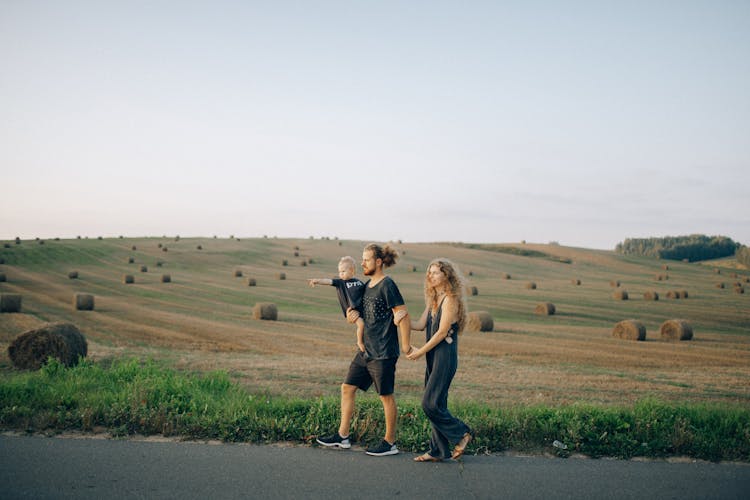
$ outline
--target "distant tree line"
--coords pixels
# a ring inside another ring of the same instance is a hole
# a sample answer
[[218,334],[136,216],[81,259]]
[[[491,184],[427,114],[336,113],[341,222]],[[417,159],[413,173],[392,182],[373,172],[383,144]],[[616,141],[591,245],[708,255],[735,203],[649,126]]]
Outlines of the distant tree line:
[[750,267],[750,247],[742,246],[736,250],[736,258],[739,263],[744,265]]
[[627,255],[641,255],[673,260],[682,260],[686,259],[692,262],[732,256],[743,246],[724,236],[708,236],[700,234],[686,236],[639,238],[629,238],[617,244],[615,252]]

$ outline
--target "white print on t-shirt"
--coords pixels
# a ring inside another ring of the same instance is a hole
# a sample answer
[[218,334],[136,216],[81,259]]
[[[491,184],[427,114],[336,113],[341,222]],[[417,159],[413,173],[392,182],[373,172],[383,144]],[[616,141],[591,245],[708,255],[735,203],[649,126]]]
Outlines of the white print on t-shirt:
[[356,282],[346,282],[346,287],[349,288],[363,285],[364,284],[358,281],[354,281]]
[[364,302],[364,310],[365,316],[373,322],[387,318],[389,311],[384,299],[380,298],[365,297]]

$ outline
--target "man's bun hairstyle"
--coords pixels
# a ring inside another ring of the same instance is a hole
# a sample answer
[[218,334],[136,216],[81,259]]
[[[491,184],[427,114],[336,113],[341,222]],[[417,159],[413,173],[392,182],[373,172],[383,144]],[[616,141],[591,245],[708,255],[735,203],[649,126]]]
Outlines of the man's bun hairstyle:
[[365,251],[372,251],[374,259],[381,259],[384,268],[388,268],[396,264],[399,255],[397,251],[387,244],[383,248],[373,242],[365,247]]

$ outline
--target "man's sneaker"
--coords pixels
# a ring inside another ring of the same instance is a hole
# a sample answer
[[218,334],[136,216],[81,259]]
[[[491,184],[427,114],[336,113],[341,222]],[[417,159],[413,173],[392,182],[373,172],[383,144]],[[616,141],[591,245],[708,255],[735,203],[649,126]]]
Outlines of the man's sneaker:
[[385,439],[379,445],[367,449],[366,452],[368,455],[377,456],[381,456],[394,455],[400,453],[395,443],[393,444],[388,443]]
[[335,447],[339,448],[348,449],[352,447],[349,438],[350,437],[342,438],[338,432],[332,435],[320,438],[316,438],[317,443],[327,447]]

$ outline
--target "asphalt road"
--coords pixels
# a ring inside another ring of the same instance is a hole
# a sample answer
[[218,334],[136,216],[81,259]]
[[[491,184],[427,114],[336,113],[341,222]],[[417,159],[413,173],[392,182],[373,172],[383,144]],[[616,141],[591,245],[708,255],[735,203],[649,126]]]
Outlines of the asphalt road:
[[30,437],[3,434],[0,438],[0,499],[91,498],[99,499],[138,498],[222,499],[227,498],[406,498],[429,497],[467,498],[580,499],[745,499],[750,498],[750,465],[682,461],[678,462],[505,456],[467,456],[457,462],[434,464],[414,463],[412,452],[386,457],[369,457],[361,449],[335,450],[298,446],[269,446],[188,442]]

